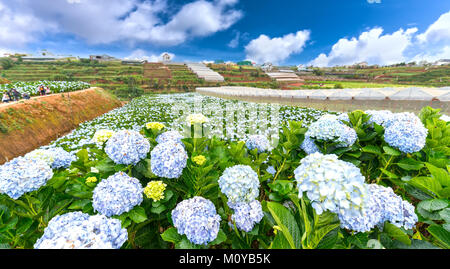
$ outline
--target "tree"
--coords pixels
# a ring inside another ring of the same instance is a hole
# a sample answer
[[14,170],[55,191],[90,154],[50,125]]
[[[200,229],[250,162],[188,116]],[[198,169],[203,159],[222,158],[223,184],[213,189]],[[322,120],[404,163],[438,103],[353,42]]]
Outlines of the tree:
[[313,71],[313,75],[314,74],[317,76],[323,76],[324,75],[324,71],[321,70],[317,68],[318,69],[314,69]]
[[6,58],[2,59],[0,59],[0,64],[4,70],[6,70],[12,68],[14,66],[14,62],[10,59]]

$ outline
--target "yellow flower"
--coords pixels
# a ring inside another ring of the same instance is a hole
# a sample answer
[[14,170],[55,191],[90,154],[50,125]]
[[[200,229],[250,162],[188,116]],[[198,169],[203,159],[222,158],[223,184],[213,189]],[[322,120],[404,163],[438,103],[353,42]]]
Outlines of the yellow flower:
[[87,177],[85,182],[88,183],[93,183],[97,182],[97,178],[95,177]]
[[273,226],[274,232],[275,236],[276,235],[278,231],[282,231],[281,227],[279,226]]
[[191,114],[187,116],[186,121],[190,125],[199,123],[200,124],[204,123],[209,121],[209,119],[202,114]]
[[202,155],[198,155],[200,156],[196,156],[192,158],[192,161],[198,165],[201,166],[206,162],[206,158]]
[[159,131],[160,130],[166,127],[165,126],[165,125],[161,123],[157,122],[150,122],[146,124],[146,128],[149,129],[155,129]]
[[96,132],[93,137],[93,141],[98,144],[102,144],[104,143],[111,137],[115,134],[115,132],[111,130],[102,129],[97,131]]
[[413,236],[412,238],[415,239],[422,240],[421,234],[418,230]]
[[158,201],[164,198],[164,192],[166,188],[167,185],[161,181],[150,181],[144,189],[144,194],[149,198],[153,199],[154,201]]

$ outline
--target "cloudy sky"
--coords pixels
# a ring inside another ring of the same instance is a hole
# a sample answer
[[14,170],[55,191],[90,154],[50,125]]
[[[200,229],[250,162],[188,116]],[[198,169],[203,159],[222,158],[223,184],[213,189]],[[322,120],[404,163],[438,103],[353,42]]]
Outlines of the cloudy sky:
[[366,61],[372,64],[390,64],[405,61],[436,60],[450,57],[450,1],[446,0],[255,0],[192,0],[188,1],[170,0],[0,0],[0,55],[9,52],[23,52],[35,54],[40,50],[46,49],[56,54],[71,55],[86,57],[91,54],[109,54],[120,58],[157,60],[163,52],[170,52],[176,61],[191,61],[214,60],[236,61],[249,59],[259,63],[270,62],[278,64],[303,64],[319,66],[334,66]]

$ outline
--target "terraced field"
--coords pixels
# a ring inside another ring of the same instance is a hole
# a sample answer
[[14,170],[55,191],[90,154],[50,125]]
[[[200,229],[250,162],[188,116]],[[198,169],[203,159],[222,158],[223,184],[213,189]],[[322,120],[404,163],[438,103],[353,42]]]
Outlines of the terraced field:
[[2,76],[13,82],[22,81],[37,81],[41,80],[62,81],[82,81],[90,83],[92,86],[101,87],[106,89],[113,90],[123,85],[130,76],[135,76],[138,80],[142,78],[143,71],[142,66],[124,65],[119,63],[97,64],[69,63],[61,63],[57,62],[51,63],[27,63],[26,62],[16,64],[10,69],[1,71]]

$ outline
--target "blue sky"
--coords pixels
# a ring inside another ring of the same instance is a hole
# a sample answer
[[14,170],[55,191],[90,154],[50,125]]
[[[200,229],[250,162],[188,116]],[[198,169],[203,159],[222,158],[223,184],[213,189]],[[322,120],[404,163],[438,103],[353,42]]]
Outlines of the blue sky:
[[196,61],[221,59],[227,61],[249,59],[258,63],[271,62],[278,64],[303,64],[319,66],[332,66],[367,61],[371,64],[390,64],[403,61],[422,60],[434,61],[443,58],[450,58],[450,1],[434,0],[378,0],[340,0],[319,0],[311,1],[289,0],[195,0],[189,1],[163,0],[0,0],[0,54],[7,52],[22,52],[35,53],[43,48],[58,54],[68,54],[82,56],[105,53],[122,58],[145,59],[156,61],[164,51],[175,55],[174,61]]

